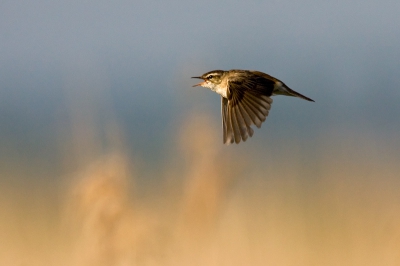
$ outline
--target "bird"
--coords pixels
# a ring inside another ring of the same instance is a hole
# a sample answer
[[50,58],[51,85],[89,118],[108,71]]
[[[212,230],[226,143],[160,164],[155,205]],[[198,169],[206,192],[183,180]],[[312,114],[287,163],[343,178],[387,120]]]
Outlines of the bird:
[[216,70],[210,71],[200,76],[193,77],[204,81],[192,86],[194,87],[199,86],[207,88],[215,92],[221,96],[221,108],[223,135],[223,143],[228,145],[234,143],[239,144],[243,139],[243,142],[252,137],[254,132],[251,126],[254,125],[259,129],[262,123],[266,120],[273,101],[271,96],[277,95],[294,96],[309,101],[314,102],[315,101],[291,89],[284,83],[280,80],[265,73],[253,70],[247,70],[233,69],[228,71],[220,70]]

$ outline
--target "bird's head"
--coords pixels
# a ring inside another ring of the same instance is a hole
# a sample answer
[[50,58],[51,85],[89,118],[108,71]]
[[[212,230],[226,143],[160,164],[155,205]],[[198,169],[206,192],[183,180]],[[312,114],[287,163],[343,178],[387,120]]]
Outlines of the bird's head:
[[203,79],[204,81],[199,83],[195,85],[193,85],[193,87],[200,86],[205,87],[211,89],[213,89],[221,83],[225,73],[225,71],[221,70],[214,70],[201,75],[203,76],[195,77],[191,77],[194,78]]

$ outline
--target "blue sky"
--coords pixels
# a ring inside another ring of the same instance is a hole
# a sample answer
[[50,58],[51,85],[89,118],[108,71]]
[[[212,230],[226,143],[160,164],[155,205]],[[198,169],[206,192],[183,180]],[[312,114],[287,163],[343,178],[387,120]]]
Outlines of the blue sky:
[[400,129],[398,100],[400,96],[400,19],[398,15],[400,2],[396,1],[316,1],[192,1],[3,1],[0,5],[0,118],[3,156],[14,150],[17,157],[26,152],[52,154],[58,136],[68,125],[71,114],[71,102],[77,103],[78,112],[92,111],[99,126],[107,119],[117,120],[130,146],[150,157],[167,142],[184,115],[193,110],[204,110],[220,121],[219,96],[205,89],[190,87],[195,82],[189,78],[214,69],[256,69],[270,74],[282,80],[291,88],[315,100],[311,103],[292,98],[276,97],[270,115],[261,130],[257,130],[251,142],[262,144],[266,138],[299,138],[308,141],[330,130],[366,134],[379,138],[396,134]]

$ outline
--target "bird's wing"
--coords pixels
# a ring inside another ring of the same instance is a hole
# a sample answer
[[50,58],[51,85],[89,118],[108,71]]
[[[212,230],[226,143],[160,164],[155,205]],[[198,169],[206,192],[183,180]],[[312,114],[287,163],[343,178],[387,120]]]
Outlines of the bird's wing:
[[228,80],[228,89],[227,98],[222,98],[223,139],[225,144],[229,144],[234,142],[239,143],[241,140],[246,141],[248,137],[253,135],[253,130],[250,125],[255,124],[259,129],[268,115],[272,102],[271,97],[274,85],[274,81],[263,78],[256,75],[246,76],[238,75]]
[[233,143],[234,139],[232,128],[230,124],[230,119],[228,119],[228,99],[221,96],[221,110],[222,118],[223,138],[223,143],[224,143],[228,144]]

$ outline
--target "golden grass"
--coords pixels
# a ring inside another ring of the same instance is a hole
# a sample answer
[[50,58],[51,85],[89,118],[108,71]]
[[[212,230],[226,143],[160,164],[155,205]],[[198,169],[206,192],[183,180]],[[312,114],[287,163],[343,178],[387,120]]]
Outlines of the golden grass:
[[[66,175],[61,187],[62,198],[57,203],[50,204],[46,201],[53,198],[33,194],[19,195],[17,190],[10,192],[9,188],[1,187],[0,236],[0,265],[214,265],[400,265],[400,197],[398,192],[400,167],[396,159],[396,154],[387,154],[383,148],[373,144],[370,139],[355,139],[341,146],[336,143],[324,146],[324,139],[319,140],[321,149],[318,158],[313,164],[313,177],[303,165],[296,150],[284,151],[268,158],[273,161],[273,167],[257,165],[250,159],[257,154],[249,154],[239,159],[220,143],[218,127],[212,125],[206,116],[195,116],[184,123],[179,141],[179,149],[174,152],[180,156],[185,167],[179,168],[173,166],[158,177],[159,183],[153,188],[146,188],[151,198],[139,197],[136,192],[143,189],[136,184],[138,177],[131,158],[122,151],[99,155],[73,174]],[[44,195],[49,192],[44,189],[40,192]]]

